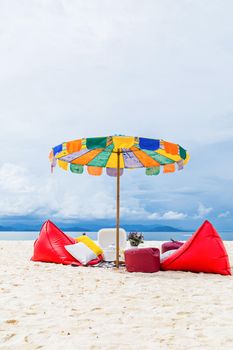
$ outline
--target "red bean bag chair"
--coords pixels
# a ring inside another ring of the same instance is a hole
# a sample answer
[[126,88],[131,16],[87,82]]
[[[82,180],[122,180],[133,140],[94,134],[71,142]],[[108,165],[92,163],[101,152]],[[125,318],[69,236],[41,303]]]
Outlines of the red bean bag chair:
[[140,248],[136,249],[131,249],[124,251],[126,268],[128,272],[142,272],[149,273],[156,272],[160,270],[160,252],[158,248]]
[[32,261],[36,261],[56,263],[60,263],[66,265],[72,264],[75,265],[81,265],[81,263],[71,256],[64,247],[65,245],[76,244],[75,240],[64,233],[54,224],[49,220],[43,224],[41,229],[40,234],[38,238],[34,244],[34,253],[31,259]]
[[230,265],[227,253],[221,238],[211,223],[206,220],[199,229],[194,233],[192,237],[175,252],[161,263],[161,269],[166,270],[175,270],[196,272],[200,272],[213,273],[225,275],[231,275]]
[[163,243],[161,247],[162,253],[162,254],[166,252],[167,251],[174,250],[179,248],[185,243],[181,242],[172,240],[171,241]]

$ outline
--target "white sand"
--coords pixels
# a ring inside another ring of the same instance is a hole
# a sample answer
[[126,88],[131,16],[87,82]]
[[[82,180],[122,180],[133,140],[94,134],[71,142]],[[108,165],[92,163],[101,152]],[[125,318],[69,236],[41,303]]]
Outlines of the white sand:
[[[131,274],[124,271],[106,270],[99,268],[72,267],[53,264],[35,263],[29,261],[32,251],[32,242],[2,242],[0,244],[0,349],[18,349],[22,350],[43,349],[85,349],[139,349],[143,350],[150,349],[198,349],[233,349],[233,277],[210,274],[198,274],[183,272],[160,272],[152,274]],[[228,241],[227,246],[232,266],[233,258],[233,244]],[[155,242],[152,246],[159,246],[159,242]]]

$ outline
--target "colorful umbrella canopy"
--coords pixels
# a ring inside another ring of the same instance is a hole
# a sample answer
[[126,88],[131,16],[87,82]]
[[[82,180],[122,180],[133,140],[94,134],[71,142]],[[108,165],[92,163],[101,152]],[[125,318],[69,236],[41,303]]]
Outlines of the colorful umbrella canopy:
[[140,137],[122,136],[109,136],[103,137],[86,138],[65,142],[54,147],[50,153],[51,169],[53,170],[57,162],[59,167],[65,170],[69,168],[71,172],[78,174],[82,174],[86,165],[87,171],[90,175],[98,176],[102,174],[104,167],[108,176],[117,176],[117,213],[116,232],[117,230],[116,241],[117,248],[116,257],[116,265],[119,266],[119,192],[120,182],[119,178],[123,173],[123,169],[127,169],[146,168],[146,175],[158,175],[162,168],[164,173],[170,173],[175,171],[176,169],[181,170],[189,159],[189,155],[184,148],[177,144],[158,139],[153,139]]
[[84,170],[83,166],[87,166],[88,174],[97,176],[102,174],[102,168],[107,168],[106,173],[111,176],[117,175],[115,171],[109,169],[117,169],[117,152],[120,151],[120,169],[146,168],[146,175],[159,175],[161,165],[164,173],[176,171],[176,165],[178,170],[182,169],[189,159],[189,156],[186,150],[177,144],[161,140],[138,137],[114,136],[108,137],[100,137],[80,139],[63,143],[53,148],[50,154],[50,159],[53,168],[58,160],[58,164],[62,169],[67,170],[70,162],[70,170],[75,173],[81,174]]

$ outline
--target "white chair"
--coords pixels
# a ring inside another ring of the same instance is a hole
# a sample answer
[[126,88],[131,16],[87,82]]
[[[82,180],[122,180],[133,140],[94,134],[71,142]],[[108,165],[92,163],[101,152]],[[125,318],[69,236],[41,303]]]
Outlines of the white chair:
[[[104,254],[104,260],[107,261],[114,261],[116,258],[116,229],[114,228],[105,228],[98,231],[98,243],[103,250]],[[119,232],[119,240],[120,258],[122,259],[123,257],[122,252],[125,248],[126,246],[127,238],[126,231],[120,227]]]

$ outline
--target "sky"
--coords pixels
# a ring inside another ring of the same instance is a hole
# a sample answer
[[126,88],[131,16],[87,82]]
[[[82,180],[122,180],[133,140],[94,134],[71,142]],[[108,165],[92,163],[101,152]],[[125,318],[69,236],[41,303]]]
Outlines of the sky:
[[50,0],[0,0],[0,120],[1,124],[0,203],[0,218],[34,215],[42,218],[80,220],[115,217],[116,180],[107,176],[96,177],[67,173],[58,168],[51,175],[48,154],[52,147],[63,142],[79,138],[120,134],[164,139],[179,144],[189,151],[191,158],[185,169],[174,174],[162,174],[156,177],[145,176],[144,170],[126,171],[121,180],[121,217],[122,221],[165,224],[183,228],[196,229],[206,218],[222,230],[232,230],[233,224],[233,63],[233,23],[232,18],[233,4],[232,0],[146,0],[142,2],[135,0],[104,1]]

